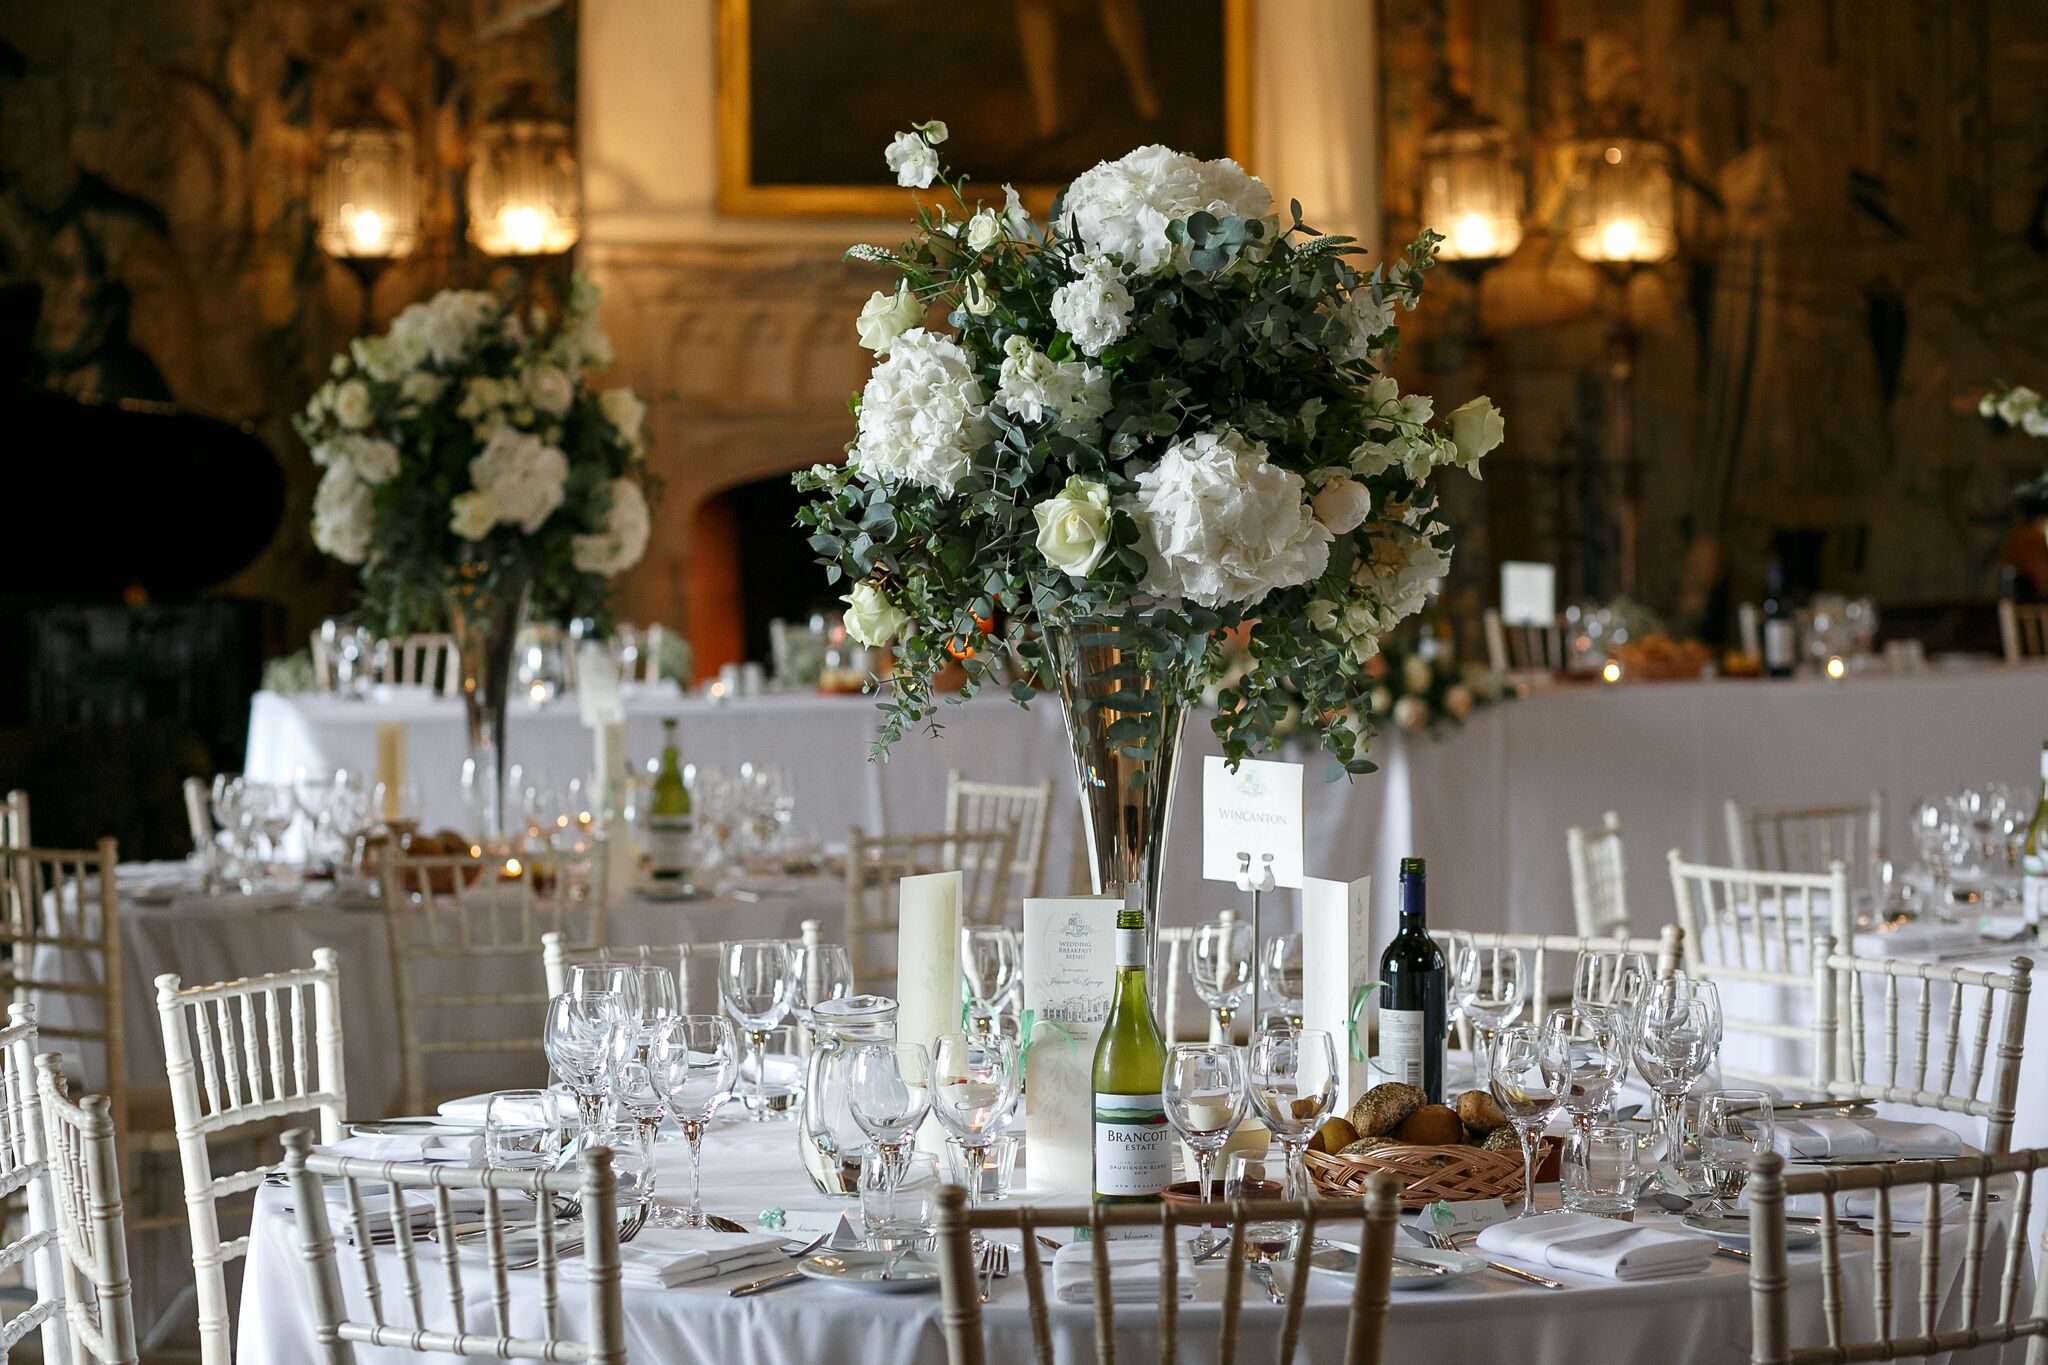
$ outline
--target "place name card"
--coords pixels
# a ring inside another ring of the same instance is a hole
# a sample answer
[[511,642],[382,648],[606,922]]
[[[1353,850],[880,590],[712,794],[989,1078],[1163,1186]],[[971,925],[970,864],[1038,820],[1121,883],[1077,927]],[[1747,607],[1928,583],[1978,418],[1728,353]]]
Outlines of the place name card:
[[1093,1062],[1097,1041],[1109,1011],[1115,974],[1115,922],[1122,898],[1082,896],[1057,898],[1026,898],[1023,903],[1022,972],[1024,1016],[1029,1028],[1025,1053],[1027,1189],[1086,1197],[1093,1187]]
[[1268,858],[1276,887],[1301,887],[1303,882],[1303,768],[1301,764],[1246,759],[1233,774],[1222,757],[1205,757],[1203,775],[1203,879],[1236,883],[1246,854],[1255,873]]
[[1495,1224],[1508,1221],[1510,1214],[1499,1196],[1453,1202],[1439,1200],[1415,1212],[1412,1220],[1416,1226],[1422,1229],[1456,1236],[1480,1231]]
[[1340,881],[1310,876],[1302,882],[1303,1027],[1330,1032],[1339,1051],[1339,1098],[1336,1112],[1342,1114],[1373,1084],[1367,1045],[1369,989],[1378,977],[1371,942],[1371,877]]

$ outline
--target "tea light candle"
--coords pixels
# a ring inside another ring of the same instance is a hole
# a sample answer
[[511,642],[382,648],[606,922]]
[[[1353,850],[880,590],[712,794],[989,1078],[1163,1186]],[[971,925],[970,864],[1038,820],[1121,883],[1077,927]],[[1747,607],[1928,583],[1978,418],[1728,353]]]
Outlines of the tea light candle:
[[1623,675],[1623,669],[1618,660],[1610,659],[1601,668],[1601,677],[1604,682],[1610,684],[1618,683]]
[[1846,663],[1841,656],[1835,655],[1828,658],[1825,665],[1825,671],[1828,678],[1834,681],[1841,681],[1846,676]]

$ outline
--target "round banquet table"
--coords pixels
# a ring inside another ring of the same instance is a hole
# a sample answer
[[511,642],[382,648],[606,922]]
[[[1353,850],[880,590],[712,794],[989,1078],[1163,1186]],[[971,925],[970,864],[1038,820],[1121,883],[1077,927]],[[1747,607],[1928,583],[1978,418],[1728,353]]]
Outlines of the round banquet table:
[[[1637,926],[1657,926],[1673,914],[1664,850],[1718,861],[1726,856],[1721,803],[1730,797],[1772,806],[1856,801],[1877,790],[1890,799],[1891,847],[1909,850],[1905,824],[1914,797],[1992,780],[2032,782],[2048,682],[2048,664],[1978,664],[1903,676],[1546,686],[1524,699],[1478,711],[1460,728],[1434,737],[1387,732],[1373,742],[1380,773],[1346,782],[1316,750],[1277,754],[1307,761],[1306,871],[1342,880],[1374,874],[1376,937],[1393,933],[1398,859],[1428,857],[1434,922],[1478,931],[1569,932],[1572,922],[1564,830],[1619,810],[1629,843],[1628,896]],[[940,736],[906,735],[882,765],[869,761],[876,710],[872,698],[783,693],[714,703],[660,689],[637,689],[627,700],[628,753],[643,759],[659,749],[661,717],[676,716],[685,759],[731,772],[744,760],[785,768],[799,777],[797,823],[835,840],[856,823],[874,833],[941,829],[948,769],[979,780],[1054,784],[1043,879],[1048,895],[1086,890],[1072,762],[1058,706],[1047,696],[1025,709],[994,693],[939,710]],[[458,701],[420,697],[372,703],[260,692],[253,701],[246,767],[250,777],[284,781],[297,770],[374,769],[378,723],[406,725],[409,775],[420,784],[428,824],[461,827],[464,729]],[[1189,716],[1162,896],[1165,923],[1193,924],[1238,899],[1234,889],[1199,881],[1202,759],[1221,752],[1205,710]],[[589,767],[593,745],[571,701],[537,709],[514,700],[507,753],[560,781]],[[1281,895],[1272,927],[1285,928],[1293,911]]]
[[[1746,1266],[1717,1256],[1702,1275],[1625,1283],[1550,1270],[1568,1289],[1555,1292],[1487,1271],[1447,1287],[1394,1295],[1384,1360],[1507,1360],[1522,1365],[1655,1361],[1676,1365],[1739,1365],[1749,1359],[1750,1321]],[[767,1266],[666,1290],[624,1289],[628,1360],[666,1365],[836,1365],[840,1362],[946,1365],[938,1293],[880,1297],[811,1282],[740,1300],[728,1296],[730,1286],[776,1272]],[[294,1365],[307,1358],[312,1337],[288,1190],[265,1186],[253,1222],[238,1325],[238,1358],[242,1365]],[[845,1211],[858,1223],[857,1205],[814,1195],[797,1162],[793,1124],[762,1126],[721,1118],[706,1139],[705,1207],[751,1226],[764,1207]],[[1342,1359],[1349,1279],[1316,1276],[1297,1360],[1312,1365]],[[983,1311],[991,1362],[1031,1359],[1025,1288],[1016,1258]],[[1196,1296],[1180,1308],[1180,1358],[1194,1365],[1216,1360],[1224,1270],[1198,1266]],[[1821,1341],[1819,1257],[1795,1254],[1789,1267],[1793,1342]],[[1065,1365],[1093,1361],[1093,1308],[1056,1302],[1050,1305],[1057,1359]],[[1156,1352],[1156,1306],[1147,1302],[1116,1304],[1120,1359],[1151,1360]],[[1276,1337],[1283,1311],[1247,1285],[1241,1329],[1241,1359],[1268,1359],[1262,1342]],[[1870,1321],[1869,1253],[1845,1237],[1843,1290],[1852,1326]],[[466,1257],[465,1300],[472,1330],[490,1321],[488,1284],[479,1249]],[[1917,1311],[1919,1236],[1892,1242],[1904,1313]],[[680,1147],[663,1141],[661,1188],[666,1198],[686,1198],[686,1159]],[[1960,1256],[1945,1253],[1940,1269],[1945,1322],[1959,1310]],[[360,1272],[351,1253],[337,1257],[353,1314],[365,1312]],[[411,1322],[397,1295],[396,1259],[384,1251],[385,1303],[397,1322]],[[537,1321],[536,1296],[515,1287],[514,1328]],[[583,1321],[581,1283],[565,1283],[565,1321],[573,1328]],[[1992,1348],[1952,1359],[2017,1364],[2025,1352]],[[356,1347],[359,1362],[402,1365],[420,1357]],[[1998,1243],[2006,1202],[1995,1206],[1990,1246]],[[430,1310],[430,1326],[448,1326]]]

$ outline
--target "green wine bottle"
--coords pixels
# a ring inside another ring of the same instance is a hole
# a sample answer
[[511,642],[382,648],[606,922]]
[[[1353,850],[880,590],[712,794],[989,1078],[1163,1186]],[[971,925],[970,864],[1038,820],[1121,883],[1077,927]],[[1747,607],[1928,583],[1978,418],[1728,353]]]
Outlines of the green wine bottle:
[[1429,1104],[1444,1104],[1447,996],[1446,967],[1442,951],[1428,934],[1426,916],[1426,870],[1423,858],[1402,858],[1400,865],[1401,910],[1398,933],[1390,940],[1382,956],[1380,971],[1378,1072],[1392,1080],[1421,1088]]
[[1117,916],[1115,990],[1093,1060],[1093,1187],[1095,1199],[1107,1203],[1156,1203],[1172,1179],[1173,1147],[1162,1098],[1165,1050],[1147,999],[1145,916],[1141,909],[1124,908]]
[[2025,922],[2038,936],[2044,934],[2043,925],[2048,919],[2048,741],[2044,741],[2041,762],[2042,779],[2040,792],[2025,842],[2022,869],[2022,905]]
[[690,864],[690,845],[695,826],[692,796],[683,779],[676,742],[676,718],[663,718],[664,744],[657,769],[649,817],[649,876],[671,894],[688,894],[692,889],[692,870]]

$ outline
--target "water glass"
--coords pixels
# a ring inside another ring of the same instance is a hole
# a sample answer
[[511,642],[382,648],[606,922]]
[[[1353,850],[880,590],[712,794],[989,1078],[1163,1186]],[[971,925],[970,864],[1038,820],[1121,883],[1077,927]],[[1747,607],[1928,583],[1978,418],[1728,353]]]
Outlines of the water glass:
[[1473,1044],[1477,1085],[1483,1089],[1487,1084],[1487,1065],[1493,1034],[1519,1017],[1527,998],[1527,980],[1524,970],[1524,960],[1519,950],[1499,947],[1482,948],[1467,938],[1452,938],[1452,997],[1475,1033]]
[[1709,1200],[1697,1210],[1704,1216],[1726,1216],[1746,1183],[1751,1157],[1771,1148],[1775,1129],[1772,1101],[1765,1091],[1752,1089],[1725,1089],[1706,1093],[1700,1100],[1698,1127],[1699,1148],[1707,1180]]
[[[1260,964],[1262,987],[1268,999],[1262,1003],[1263,1008],[1285,1015],[1293,1027],[1301,1027],[1304,973],[1302,935],[1296,931],[1274,936],[1268,943]],[[1264,1021],[1258,1021],[1261,1029],[1265,1027]]]
[[[1227,1202],[1284,1199],[1292,1174],[1292,1158],[1273,1159],[1267,1152],[1231,1152],[1226,1163],[1223,1198]],[[1247,1255],[1262,1260],[1286,1257],[1292,1250],[1300,1225],[1292,1222],[1247,1223],[1245,1234]]]
[[1532,1217],[1535,1158],[1541,1134],[1559,1108],[1560,1092],[1546,1063],[1544,1029],[1530,1025],[1511,1025],[1495,1035],[1488,1067],[1490,1092],[1515,1129],[1524,1155],[1524,1201],[1517,1218]]
[[717,1110],[729,1099],[739,1078],[740,1054],[737,1038],[728,1019],[713,1015],[679,1015],[659,1023],[648,1050],[648,1068],[654,1083],[663,1095],[670,1115],[684,1132],[690,1159],[690,1202],[686,1211],[657,1210],[654,1221],[663,1226],[708,1227],[701,1205],[701,1147],[704,1130]]
[[[768,1033],[787,1016],[792,993],[791,946],[787,940],[763,939],[726,942],[721,949],[721,998],[726,1010],[747,1030],[756,1058],[765,1058]],[[756,1122],[771,1119],[761,1088],[765,1066],[757,1067],[749,1116]]]
[[1333,1036],[1325,1030],[1286,1030],[1266,1032],[1253,1041],[1247,1061],[1247,1082],[1250,1098],[1268,1128],[1281,1143],[1287,1153],[1290,1197],[1313,1197],[1301,1155],[1335,1106],[1337,1091],[1337,1057]]
[[1575,966],[1572,1004],[1578,1013],[1589,1018],[1635,1010],[1654,978],[1644,953],[1621,950],[1592,950],[1579,953]]
[[833,943],[806,944],[800,942],[792,951],[790,1012],[804,1024],[811,1044],[817,1041],[811,1013],[817,1003],[828,1000],[848,998],[853,992],[853,974],[845,945]]
[[[1213,1161],[1217,1152],[1223,1149],[1242,1120],[1247,1105],[1245,1053],[1229,1044],[1175,1044],[1169,1048],[1162,1080],[1162,1099],[1168,1122],[1194,1155],[1201,1200],[1206,1204],[1210,1199]],[[1210,1250],[1215,1240],[1206,1226],[1196,1240],[1198,1252]]]
[[942,1183],[938,1160],[930,1153],[910,1152],[893,1163],[880,1156],[866,1164],[860,1188],[861,1218],[871,1246],[877,1250],[892,1251],[898,1243],[923,1244],[935,1235],[938,1192]]
[[1677,975],[1656,983],[1646,1001],[1632,1051],[1637,1069],[1656,1097],[1665,1146],[1665,1162],[1684,1174],[1684,1149],[1681,1106],[1686,1093],[1709,1070],[1718,1051],[1723,1028],[1717,987],[1712,983]]
[[1229,1039],[1231,1019],[1250,987],[1255,951],[1250,923],[1221,920],[1198,927],[1188,950],[1189,975],[1198,995],[1213,1010],[1223,1038]]
[[589,1146],[610,1148],[612,1153],[612,1170],[615,1181],[615,1207],[621,1211],[621,1221],[636,1216],[643,1210],[652,1213],[656,1179],[652,1136],[634,1125],[613,1125],[595,1130],[590,1136]]
[[615,1040],[613,1026],[627,1018],[618,994],[607,991],[567,991],[550,998],[544,1025],[544,1051],[554,1075],[576,1094],[581,1128],[587,1133],[599,1125],[603,1103],[608,1093]]
[[1597,1126],[1586,1131],[1564,1153],[1561,1168],[1562,1205],[1569,1210],[1625,1219],[1632,1217],[1636,1205],[1641,1139],[1633,1130],[1609,1126]]

